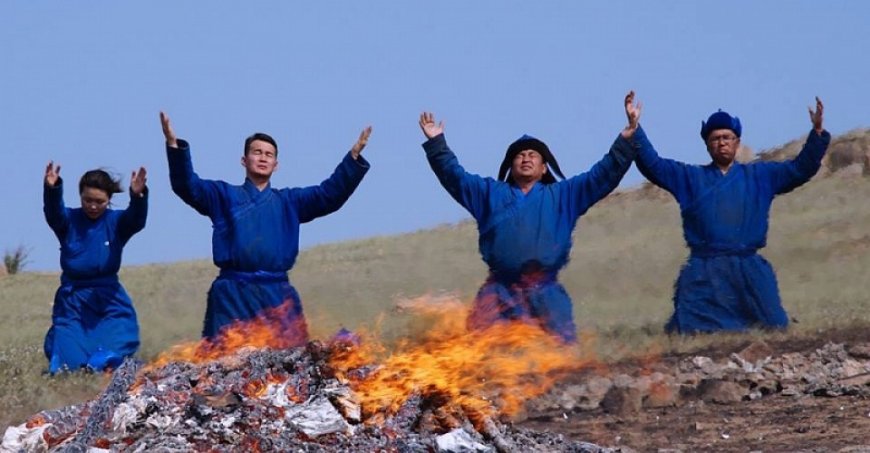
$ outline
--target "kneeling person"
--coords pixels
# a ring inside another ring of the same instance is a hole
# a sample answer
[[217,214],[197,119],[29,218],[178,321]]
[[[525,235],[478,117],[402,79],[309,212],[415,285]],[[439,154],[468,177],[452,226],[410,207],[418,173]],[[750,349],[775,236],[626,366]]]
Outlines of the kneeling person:
[[[635,152],[628,141],[638,124],[629,117],[629,124],[616,139],[608,153],[587,172],[565,179],[553,155],[546,144],[536,138],[524,135],[508,147],[497,179],[484,177],[466,172],[446,143],[443,124],[436,123],[431,113],[422,113],[419,124],[428,141],[423,144],[430,166],[447,192],[475,218],[478,227],[480,252],[490,271],[490,276],[478,292],[468,323],[469,329],[482,329],[504,320],[531,320],[569,344],[577,339],[570,297],[557,279],[557,274],[567,263],[572,244],[571,236],[577,221],[588,209],[615,189],[630,166]],[[557,182],[554,173],[564,180]]]
[[223,181],[201,179],[193,170],[189,144],[175,136],[168,117],[161,111],[161,122],[165,138],[172,190],[185,202],[201,214],[209,217],[213,224],[213,261],[221,271],[209,290],[202,336],[208,338],[214,337],[225,327],[236,321],[249,320],[259,316],[267,316],[277,322],[288,345],[298,344],[307,340],[307,329],[299,295],[289,281],[287,273],[293,266],[299,251],[299,225],[339,210],[358,186],[369,168],[369,164],[361,155],[371,132],[371,127],[365,129],[330,177],[317,186],[276,189],[271,187],[270,179],[278,164],[278,150],[275,140],[267,134],[257,133],[246,139],[241,162],[246,174],[243,185],[233,185]]
[[147,199],[146,170],[142,168],[132,174],[130,189],[130,204],[126,210],[114,210],[109,207],[112,195],[122,191],[120,183],[103,170],[90,170],[82,176],[79,183],[81,208],[66,208],[63,201],[63,182],[60,176],[60,167],[49,161],[44,175],[44,214],[47,222],[60,242],[61,284],[55,295],[52,314],[52,324],[44,339],[44,352],[49,362],[49,372],[53,374],[65,370],[74,371],[84,367],[98,371],[119,366],[124,358],[135,353],[140,345],[137,317],[131,300],[118,278],[123,249],[130,238],[144,228],[148,211]]

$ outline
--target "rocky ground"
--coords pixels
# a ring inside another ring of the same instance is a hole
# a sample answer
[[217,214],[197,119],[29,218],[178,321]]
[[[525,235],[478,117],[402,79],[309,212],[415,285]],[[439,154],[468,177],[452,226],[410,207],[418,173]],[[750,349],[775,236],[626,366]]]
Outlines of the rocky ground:
[[[415,391],[395,413],[366,413],[357,395],[347,384],[379,372],[372,367],[337,369],[333,359],[348,349],[341,343],[327,346],[315,342],[298,349],[254,350],[201,365],[174,363],[141,371],[140,364],[130,360],[114,374],[111,384],[98,399],[62,409],[37,413],[21,426],[7,428],[0,451],[28,451],[351,451],[464,452],[561,451],[580,452],[801,451],[870,452],[870,335],[865,328],[853,328],[804,337],[794,335],[723,341],[716,346],[686,354],[666,354],[586,369],[564,379],[543,396],[527,401],[525,412],[510,421],[449,402],[448,395],[435,388]],[[360,423],[380,419],[379,423]]]
[[801,338],[766,342],[758,340],[720,346],[688,355],[665,356],[650,360],[624,362],[604,370],[589,370],[561,383],[547,395],[528,404],[528,413],[516,424],[525,429],[563,434],[570,439],[582,440],[619,451],[801,451],[870,452],[870,333],[862,328],[820,334],[813,338]]

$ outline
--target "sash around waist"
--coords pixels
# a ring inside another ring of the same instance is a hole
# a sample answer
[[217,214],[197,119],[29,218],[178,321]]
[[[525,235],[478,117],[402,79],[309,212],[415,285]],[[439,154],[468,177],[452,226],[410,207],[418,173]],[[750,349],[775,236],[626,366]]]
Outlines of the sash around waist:
[[290,282],[286,272],[260,271],[255,271],[251,272],[247,271],[241,271],[225,269],[221,269],[217,278],[231,280],[248,282],[249,283],[275,283]]
[[690,256],[698,258],[707,258],[725,256],[731,256],[748,257],[756,254],[758,249],[754,247],[742,246],[738,246],[736,247],[694,247],[691,249]]
[[119,284],[119,279],[117,274],[97,277],[77,277],[71,276],[65,273],[62,273],[61,278],[61,283],[63,286],[82,287],[98,287],[113,286]]
[[558,273],[554,272],[540,270],[531,272],[515,273],[497,272],[491,269],[487,281],[496,282],[510,286],[517,285],[523,287],[532,287],[544,284],[556,282]]

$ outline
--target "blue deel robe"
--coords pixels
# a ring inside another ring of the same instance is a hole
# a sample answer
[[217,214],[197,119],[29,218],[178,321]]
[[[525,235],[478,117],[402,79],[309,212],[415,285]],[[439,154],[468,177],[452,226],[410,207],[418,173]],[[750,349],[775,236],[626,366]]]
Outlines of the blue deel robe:
[[[192,168],[189,143],[178,139],[178,149],[167,147],[171,187],[184,202],[211,219],[213,226],[212,244],[213,261],[221,271],[209,290],[202,336],[206,338],[214,337],[220,330],[236,321],[243,321],[266,315],[280,331],[288,345],[304,342],[307,338],[307,331],[299,295],[288,280],[287,273],[293,266],[299,251],[299,225],[338,210],[356,189],[370,165],[361,155],[355,161],[349,152],[330,177],[317,186],[277,189],[268,186],[261,191],[248,179],[241,185],[234,185],[221,181],[201,179]],[[276,306],[282,311],[273,311]]]
[[87,366],[95,370],[117,367],[125,357],[134,354],[139,346],[139,330],[136,313],[129,296],[119,281],[118,276],[124,246],[132,236],[144,228],[147,216],[147,188],[142,197],[130,193],[131,200],[127,210],[114,210],[109,208],[96,220],[89,219],[81,208],[66,208],[63,201],[63,184],[60,178],[54,187],[44,186],[44,214],[47,222],[60,242],[61,285],[54,298],[52,324],[45,337],[44,352],[49,361],[49,372],[53,374],[64,369],[74,370]]
[[557,273],[567,264],[572,243],[571,235],[577,221],[591,206],[615,189],[631,164],[635,151],[625,139],[618,137],[607,154],[587,172],[553,184],[537,183],[526,195],[515,185],[466,172],[448,147],[444,135],[440,133],[423,144],[430,165],[442,185],[476,220],[479,234],[479,250],[490,271],[490,276],[478,292],[468,323],[470,329],[483,329],[502,320],[533,320],[566,342],[576,341],[576,333],[570,297],[557,279]]
[[645,177],[674,196],[680,207],[685,240],[691,252],[675,283],[674,314],[664,328],[669,332],[686,333],[744,330],[751,327],[786,328],[789,322],[780,300],[775,275],[770,263],[756,252],[765,246],[770,206],[775,196],[790,191],[806,182],[817,172],[830,141],[830,134],[825,130],[821,135],[811,131],[802,150],[793,160],[781,162],[734,163],[725,175],[713,164],[691,165],[659,157],[643,131],[639,129],[633,137],[633,146],[638,147],[636,165]]

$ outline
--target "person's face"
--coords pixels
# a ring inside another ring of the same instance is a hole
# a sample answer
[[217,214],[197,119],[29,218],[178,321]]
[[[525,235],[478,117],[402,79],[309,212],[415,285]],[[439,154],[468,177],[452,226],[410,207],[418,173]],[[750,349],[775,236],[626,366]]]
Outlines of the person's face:
[[277,156],[277,152],[274,146],[267,142],[260,140],[253,140],[246,151],[246,155],[242,157],[241,163],[246,169],[247,177],[269,178],[278,166]]
[[512,163],[511,174],[515,181],[540,181],[548,169],[541,154],[534,150],[529,149],[522,151],[515,156]]
[[81,205],[84,212],[89,219],[94,220],[98,219],[106,210],[109,202],[109,197],[106,191],[97,188],[85,187],[81,194]]
[[728,129],[716,129],[711,132],[707,139],[707,148],[711,157],[716,164],[721,167],[726,167],[731,165],[735,159],[736,153],[740,145],[740,140],[732,130]]

